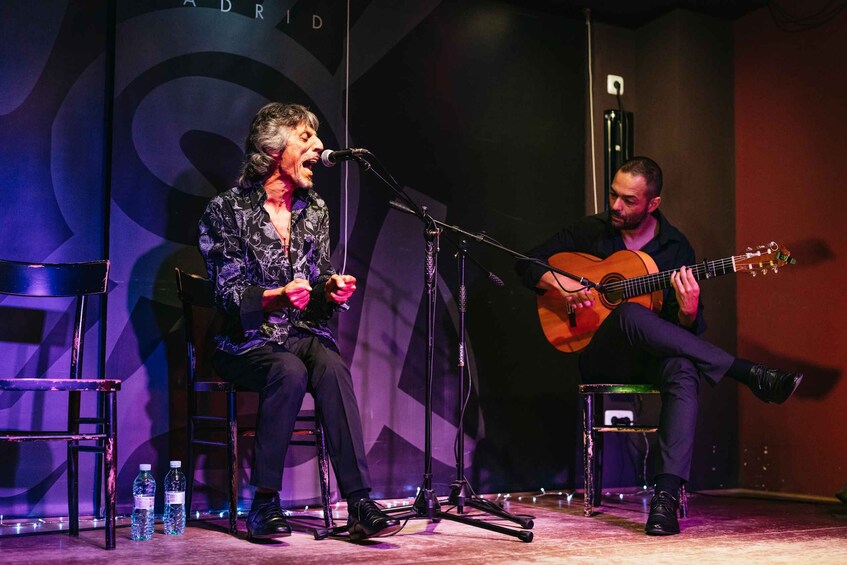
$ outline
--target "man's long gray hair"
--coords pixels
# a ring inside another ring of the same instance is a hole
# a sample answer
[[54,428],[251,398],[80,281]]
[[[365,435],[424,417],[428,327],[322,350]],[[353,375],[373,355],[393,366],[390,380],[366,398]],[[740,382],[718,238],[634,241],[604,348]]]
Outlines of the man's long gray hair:
[[301,123],[306,123],[316,131],[319,126],[318,118],[307,108],[298,104],[269,103],[259,110],[253,120],[245,144],[245,155],[237,182],[238,186],[245,188],[262,181],[269,175],[276,160],[284,149],[291,134]]

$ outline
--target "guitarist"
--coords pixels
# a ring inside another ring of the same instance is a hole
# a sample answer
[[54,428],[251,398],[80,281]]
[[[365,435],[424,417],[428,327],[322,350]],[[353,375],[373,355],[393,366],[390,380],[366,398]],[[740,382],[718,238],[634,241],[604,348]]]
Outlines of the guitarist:
[[[556,253],[567,251],[587,253],[603,259],[620,250],[639,250],[651,256],[660,271],[676,270],[671,277],[672,288],[665,289],[662,311],[658,314],[638,304],[622,303],[606,318],[579,357],[582,380],[588,383],[651,383],[660,387],[662,404],[658,434],[659,461],[646,529],[648,535],[670,535],[680,533],[677,517],[680,486],[688,480],[692,456],[698,407],[698,388],[704,379],[714,385],[725,375],[750,387],[753,393],[765,402],[782,403],[795,391],[803,374],[777,370],[737,358],[698,337],[706,328],[698,283],[687,265],[695,264],[695,255],[686,237],[669,222],[659,210],[662,186],[662,172],[657,163],[647,157],[636,157],[623,164],[616,173],[610,188],[609,211],[578,220],[532,250],[528,255],[544,261]],[[548,292],[560,293],[575,309],[592,307],[597,291],[584,289],[579,283],[527,262],[518,262],[516,268],[526,285],[541,294]]]

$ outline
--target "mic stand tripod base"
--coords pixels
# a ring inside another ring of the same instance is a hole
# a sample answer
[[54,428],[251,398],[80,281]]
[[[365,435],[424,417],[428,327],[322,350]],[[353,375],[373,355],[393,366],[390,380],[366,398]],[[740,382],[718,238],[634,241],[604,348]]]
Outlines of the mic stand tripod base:
[[399,506],[382,510],[388,514],[394,515],[396,519],[405,520],[419,518],[425,518],[434,522],[438,522],[442,519],[480,528],[499,533],[516,537],[527,544],[533,540],[534,535],[531,529],[534,525],[532,518],[525,518],[508,513],[498,504],[476,497],[467,495],[467,484],[463,481],[455,481],[451,486],[451,493],[445,503],[457,507],[459,513],[463,513],[463,507],[459,509],[459,499],[466,506],[474,508],[478,510],[518,524],[523,529],[517,529],[492,523],[479,519],[454,514],[441,510],[441,504],[433,490],[421,489],[412,505]]
[[422,489],[418,495],[413,506],[418,517],[428,518],[434,521],[438,521],[438,515],[440,512],[440,504],[434,490],[428,489]]
[[457,508],[457,511],[462,515],[464,506],[467,506],[499,517],[513,522],[525,529],[532,529],[534,525],[533,518],[527,518],[512,514],[503,509],[502,504],[493,502],[480,497],[468,494],[469,486],[467,482],[458,480],[451,484],[451,492],[449,496],[449,503]]

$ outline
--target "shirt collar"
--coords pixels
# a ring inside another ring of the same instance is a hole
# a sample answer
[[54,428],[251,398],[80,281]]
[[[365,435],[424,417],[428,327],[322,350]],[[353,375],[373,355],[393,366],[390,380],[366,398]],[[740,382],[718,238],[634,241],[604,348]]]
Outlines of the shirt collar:
[[[267,194],[261,182],[257,182],[246,188],[239,188],[243,197],[250,203],[251,208],[257,209],[262,207],[267,199]],[[314,201],[314,195],[313,191],[306,189],[299,188],[295,189],[292,201],[292,215],[307,207],[310,203]]]
[[[658,234],[651,241],[660,246],[663,246],[671,242],[682,241],[682,236],[678,229],[673,226],[661,212],[657,209],[652,214],[657,219],[659,226]],[[605,222],[607,231],[620,241],[620,245],[623,246],[623,242],[620,230],[615,229],[611,224],[610,219],[610,215],[608,211],[604,211],[598,215]]]
[[664,245],[673,241],[679,241],[682,239],[681,234],[666,218],[658,209],[653,214],[659,222],[659,232],[656,239],[660,245]]

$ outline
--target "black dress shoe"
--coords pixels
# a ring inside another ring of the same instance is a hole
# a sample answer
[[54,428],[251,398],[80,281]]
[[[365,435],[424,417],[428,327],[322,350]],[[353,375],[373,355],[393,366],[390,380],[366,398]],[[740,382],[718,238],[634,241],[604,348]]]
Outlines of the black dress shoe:
[[395,533],[401,529],[400,521],[391,517],[382,511],[375,501],[365,498],[354,503],[348,510],[348,530],[351,541],[359,541],[366,538],[387,536]]
[[248,539],[263,539],[281,537],[286,536],[291,534],[291,530],[281,509],[278,493],[273,496],[273,497],[264,502],[254,502],[248,515],[247,522]]
[[669,535],[678,534],[680,530],[677,515],[679,504],[678,500],[668,492],[664,491],[657,491],[651,500],[649,516],[646,525],[645,530],[648,535]]
[[800,373],[785,371],[769,368],[762,365],[754,365],[750,371],[750,388],[756,396],[766,402],[780,404],[786,401],[793,393],[801,382],[803,375]]

